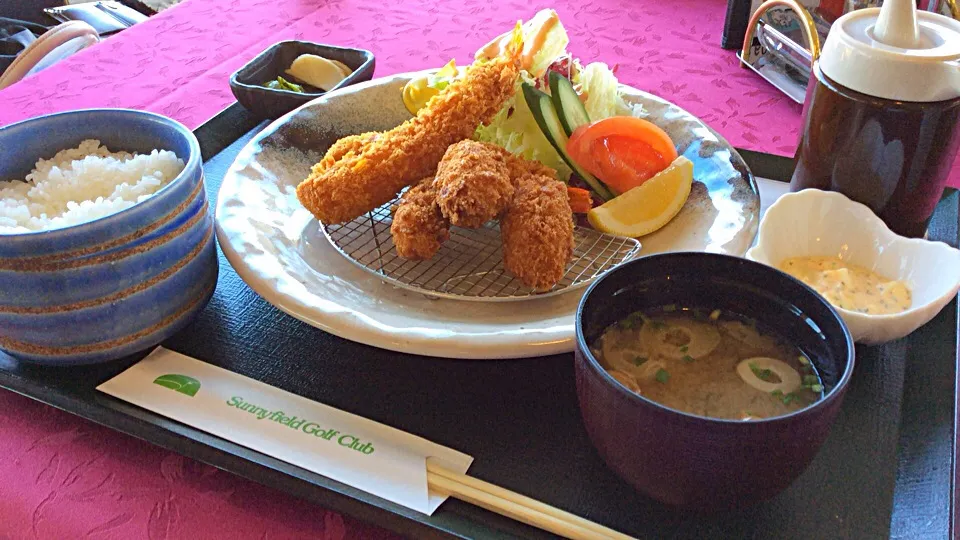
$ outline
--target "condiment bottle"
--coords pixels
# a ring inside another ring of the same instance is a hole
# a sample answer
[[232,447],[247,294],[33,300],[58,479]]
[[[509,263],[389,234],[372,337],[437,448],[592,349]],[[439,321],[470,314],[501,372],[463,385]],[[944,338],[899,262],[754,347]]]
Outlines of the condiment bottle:
[[922,237],[945,187],[960,139],[960,22],[941,15],[917,10],[913,0],[886,0],[882,8],[868,8],[847,13],[834,23],[812,72],[805,104],[803,129],[797,154],[797,163],[790,190],[813,188],[837,191],[870,207],[895,233],[912,237]]

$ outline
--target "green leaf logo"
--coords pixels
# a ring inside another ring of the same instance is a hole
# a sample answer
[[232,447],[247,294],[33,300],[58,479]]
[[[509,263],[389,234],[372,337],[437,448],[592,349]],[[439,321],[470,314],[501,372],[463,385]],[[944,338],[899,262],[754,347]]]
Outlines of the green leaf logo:
[[196,379],[188,376],[177,374],[168,374],[161,376],[154,380],[154,384],[162,386],[192,397],[197,393],[201,386],[200,382]]

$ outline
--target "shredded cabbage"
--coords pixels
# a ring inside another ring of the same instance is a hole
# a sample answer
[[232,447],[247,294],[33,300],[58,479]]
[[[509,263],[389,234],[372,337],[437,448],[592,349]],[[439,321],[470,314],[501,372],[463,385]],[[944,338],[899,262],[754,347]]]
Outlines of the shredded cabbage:
[[603,62],[594,62],[585,66],[579,75],[579,82],[582,92],[587,96],[584,106],[591,121],[595,121],[613,116],[644,116],[641,104],[628,105],[620,94],[618,81],[612,70]]

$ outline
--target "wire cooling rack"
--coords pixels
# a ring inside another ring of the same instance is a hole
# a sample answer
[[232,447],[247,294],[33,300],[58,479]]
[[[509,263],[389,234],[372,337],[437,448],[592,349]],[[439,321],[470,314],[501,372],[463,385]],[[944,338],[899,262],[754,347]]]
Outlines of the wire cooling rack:
[[450,237],[432,259],[421,261],[405,260],[397,254],[390,231],[392,221],[391,208],[398,203],[398,198],[365,215],[343,225],[322,225],[323,231],[334,247],[358,266],[399,287],[431,296],[451,299],[481,301],[510,301],[551,296],[583,287],[617,265],[634,257],[640,251],[640,243],[634,239],[604,234],[588,228],[576,227],[574,234],[575,246],[573,256],[562,279],[551,290],[540,292],[526,286],[504,269],[502,262],[501,235],[498,226],[494,221],[479,229],[450,228]]

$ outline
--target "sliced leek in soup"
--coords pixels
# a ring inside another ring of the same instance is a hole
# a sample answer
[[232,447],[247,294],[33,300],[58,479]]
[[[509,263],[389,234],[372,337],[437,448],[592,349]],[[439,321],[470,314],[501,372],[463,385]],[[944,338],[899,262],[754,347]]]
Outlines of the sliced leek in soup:
[[627,389],[672,409],[707,417],[748,421],[780,416],[805,408],[823,397],[823,384],[813,364],[797,347],[778,336],[760,329],[755,321],[719,310],[679,309],[675,306],[634,313],[606,329],[591,349],[610,375]]

